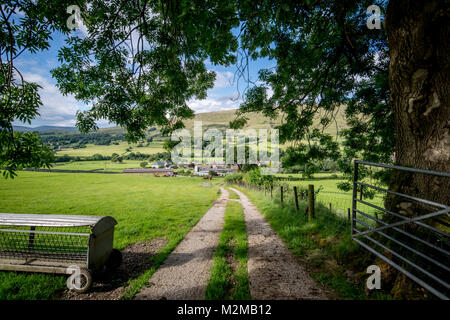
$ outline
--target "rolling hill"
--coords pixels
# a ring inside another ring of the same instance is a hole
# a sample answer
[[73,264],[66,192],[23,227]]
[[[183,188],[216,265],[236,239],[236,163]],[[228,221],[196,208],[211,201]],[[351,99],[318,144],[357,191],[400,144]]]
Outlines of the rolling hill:
[[[203,125],[203,129],[214,128],[222,130],[229,128],[229,123],[236,118],[236,108],[231,110],[227,110],[203,113],[197,113],[193,119],[184,120],[185,128],[191,131],[194,125],[194,121],[202,121]],[[258,129],[263,128],[270,129],[282,123],[282,118],[270,119],[264,116],[260,113],[249,113],[245,115],[249,119],[245,128],[251,128]],[[34,127],[34,128],[22,126],[14,126],[14,129],[18,131],[37,131],[46,134],[55,133],[64,134],[79,133],[76,127],[44,126]],[[121,134],[125,133],[124,129],[117,127],[100,128],[97,133]],[[338,130],[341,130],[347,127],[345,121],[343,112],[339,112],[336,118]],[[329,125],[331,126],[324,131],[334,135],[336,134],[336,125]],[[151,136],[157,137],[160,135],[159,130],[153,130],[149,131]]]
[[[32,127],[17,126],[14,130],[21,131],[36,131],[41,135],[44,142],[52,147],[61,156],[66,154],[72,156],[91,156],[94,154],[111,155],[113,153],[121,154],[130,150],[134,152],[138,152],[151,154],[164,151],[161,140],[168,139],[162,136],[157,127],[149,128],[147,135],[147,141],[139,144],[128,144],[124,139],[125,130],[120,127],[109,127],[100,129],[87,135],[83,135],[74,127],[43,126],[31,128]],[[201,113],[196,114],[194,118],[185,121],[185,128],[192,132],[193,130],[195,121],[202,121],[203,131],[212,128],[218,129],[223,132],[229,128],[229,123],[236,118],[236,109],[229,110]],[[251,113],[244,115],[249,119],[244,129],[248,128],[257,129],[268,129],[273,128],[282,123],[282,117],[275,119],[268,118],[259,113]],[[338,130],[342,130],[346,125],[343,112],[339,112],[336,118],[336,123],[328,127],[323,131],[337,137]],[[281,148],[285,147],[289,144],[283,144]],[[105,139],[110,142],[104,143]]]

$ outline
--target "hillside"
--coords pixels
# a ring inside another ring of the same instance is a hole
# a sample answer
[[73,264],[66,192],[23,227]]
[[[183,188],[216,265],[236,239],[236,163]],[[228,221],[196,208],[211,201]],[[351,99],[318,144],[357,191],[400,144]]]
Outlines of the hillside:
[[17,126],[13,126],[13,130],[21,132],[26,131],[34,131],[38,132],[49,131],[53,132],[55,131],[59,132],[60,131],[64,132],[65,131],[75,131],[79,130],[75,127],[54,126],[41,126],[35,127]]
[[[210,128],[225,129],[229,129],[229,123],[236,118],[236,108],[231,110],[227,110],[203,113],[197,113],[193,119],[184,120],[186,130],[193,130],[194,121],[202,121],[204,129]],[[249,113],[244,115],[249,119],[245,128],[252,128],[256,129],[265,128],[272,128],[280,124],[282,120],[280,116],[278,119],[270,119],[264,116],[260,113]],[[33,128],[22,126],[14,126],[14,129],[18,131],[37,131],[45,135],[53,133],[62,134],[75,134],[79,133],[76,127],[41,126]],[[120,134],[124,134],[125,130],[118,126],[114,127],[100,128],[97,133]],[[339,112],[336,118],[339,131],[346,127],[343,112]],[[331,126],[324,131],[334,135],[336,134],[336,125],[329,125]],[[154,130],[149,136],[159,136],[159,130]]]
[[[125,140],[125,130],[120,127],[114,127],[102,128],[97,131],[85,135],[80,133],[76,128],[70,127],[42,126],[33,128],[25,127],[17,127],[16,130],[21,131],[37,131],[41,136],[42,141],[53,148],[59,156],[65,155],[85,157],[100,154],[108,156],[114,153],[123,154],[129,152],[138,152],[148,154],[152,154],[165,151],[162,147],[162,141],[167,137],[162,137],[158,128],[154,127],[148,130],[146,141],[136,144],[128,144]],[[214,128],[223,131],[229,128],[229,123],[236,118],[236,109],[228,110],[196,114],[194,118],[185,121],[185,128],[192,132],[195,121],[202,121],[203,130]],[[248,128],[259,129],[269,129],[281,124],[282,117],[275,119],[270,119],[259,113],[250,113],[245,115],[249,119],[244,129]],[[340,130],[346,127],[343,112],[339,112],[336,118],[336,123],[331,125],[325,129],[326,133],[336,136],[337,132],[336,124]],[[284,144],[282,148],[287,147]]]

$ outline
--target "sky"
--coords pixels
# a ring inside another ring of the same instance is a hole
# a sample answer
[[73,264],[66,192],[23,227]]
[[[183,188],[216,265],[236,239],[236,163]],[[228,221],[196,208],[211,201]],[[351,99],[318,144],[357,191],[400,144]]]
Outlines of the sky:
[[[57,58],[58,51],[64,44],[65,36],[58,32],[54,32],[51,38],[49,50],[43,51],[33,54],[25,52],[15,61],[15,65],[22,73],[25,80],[37,83],[42,87],[39,91],[43,105],[39,109],[40,116],[32,120],[31,127],[44,126],[66,126],[71,127],[75,126],[76,120],[76,112],[79,110],[83,111],[88,110],[90,106],[76,100],[73,95],[62,95],[56,85],[56,80],[52,78],[50,70],[59,66],[59,62]],[[195,113],[199,113],[233,109],[237,109],[242,101],[242,93],[247,84],[242,80],[233,82],[236,66],[225,67],[212,65],[209,61],[205,62],[207,68],[216,72],[216,80],[213,88],[209,89],[207,94],[207,98],[202,100],[194,100],[188,101],[188,105]],[[260,69],[269,67],[274,65],[273,61],[266,59],[249,62],[250,79],[257,82],[258,72]],[[105,120],[100,120],[97,124],[101,127],[115,126],[115,124]],[[30,125],[24,124],[19,121],[15,121],[13,125]],[[74,31],[75,35],[83,31]]]

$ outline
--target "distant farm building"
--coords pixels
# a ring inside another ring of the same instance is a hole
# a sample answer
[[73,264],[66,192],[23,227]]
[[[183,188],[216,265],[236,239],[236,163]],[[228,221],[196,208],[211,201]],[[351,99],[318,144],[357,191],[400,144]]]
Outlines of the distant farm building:
[[238,171],[238,170],[237,166],[231,166],[230,168],[226,168],[226,166],[217,164],[211,164],[209,165],[196,165],[194,169],[194,175],[203,176],[209,175],[211,171],[212,172],[219,176],[224,176]]
[[173,165],[171,161],[169,160],[165,160],[167,161],[158,161],[152,164],[151,167],[156,169],[157,168],[167,168],[172,166]]

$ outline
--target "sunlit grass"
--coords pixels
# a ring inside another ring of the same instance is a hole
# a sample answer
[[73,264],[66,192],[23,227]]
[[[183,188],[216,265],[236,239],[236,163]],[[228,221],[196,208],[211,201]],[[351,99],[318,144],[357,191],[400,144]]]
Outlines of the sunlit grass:
[[86,144],[86,148],[72,149],[74,148],[68,148],[57,152],[57,156],[69,155],[70,156],[92,156],[95,154],[100,154],[106,156],[111,156],[114,152],[120,155],[127,152],[127,148],[131,147],[132,148],[131,152],[149,154],[154,154],[160,152],[165,152],[165,149],[163,149],[161,141],[155,141],[150,143],[149,146],[138,147],[138,144],[129,144],[125,141],[120,141],[118,145],[113,144],[106,146],[107,145],[102,145]]
[[225,219],[225,223],[215,255],[210,279],[206,290],[205,299],[210,300],[245,300],[250,299],[247,265],[247,251],[248,247],[247,242],[246,227],[241,203],[229,201],[227,205]]
[[[209,208],[218,196],[218,185],[222,179],[212,179],[212,187],[206,188],[201,186],[203,180],[198,178],[156,178],[151,175],[132,175],[120,174],[116,175],[21,172],[14,180],[0,180],[0,213],[65,214],[111,216],[119,222],[115,229],[114,248],[122,249],[133,243],[147,241],[157,238],[164,238],[168,243],[152,261],[157,267],[197,222]],[[6,272],[0,272],[0,299],[48,299],[55,298],[55,291],[64,289],[66,276],[60,276]],[[127,297],[133,296],[140,287],[142,279],[146,280],[154,271],[149,270],[135,283],[133,282]],[[33,288],[41,288],[38,292]]]

